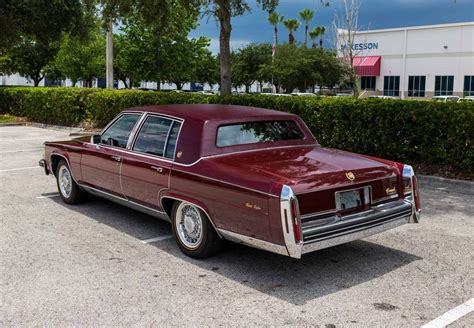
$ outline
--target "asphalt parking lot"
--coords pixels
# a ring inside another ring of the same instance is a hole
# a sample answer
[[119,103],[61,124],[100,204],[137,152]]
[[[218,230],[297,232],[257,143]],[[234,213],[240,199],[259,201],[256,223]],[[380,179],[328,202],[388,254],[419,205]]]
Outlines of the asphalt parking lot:
[[[72,206],[62,203],[58,195],[54,178],[45,176],[37,164],[42,155],[42,142],[69,138],[69,131],[49,130],[30,127],[0,127],[0,326],[131,326],[166,326],[170,325],[201,326],[237,326],[274,325],[335,327],[368,326],[415,327],[424,325],[474,297],[474,195],[468,192],[422,186],[423,215],[421,224],[404,226],[369,238],[306,255],[300,261],[237,245],[209,259],[199,261],[188,258],[181,253],[172,238],[169,224],[104,200],[94,199],[80,205]],[[453,322],[450,327],[474,327],[474,311]]]

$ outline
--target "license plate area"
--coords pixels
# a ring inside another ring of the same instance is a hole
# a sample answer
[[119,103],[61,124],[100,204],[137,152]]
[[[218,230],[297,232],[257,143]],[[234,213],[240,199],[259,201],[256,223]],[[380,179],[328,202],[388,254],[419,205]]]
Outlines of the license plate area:
[[349,190],[339,191],[335,193],[336,208],[338,215],[343,215],[365,210],[369,208],[371,203],[371,197],[370,186],[363,187]]

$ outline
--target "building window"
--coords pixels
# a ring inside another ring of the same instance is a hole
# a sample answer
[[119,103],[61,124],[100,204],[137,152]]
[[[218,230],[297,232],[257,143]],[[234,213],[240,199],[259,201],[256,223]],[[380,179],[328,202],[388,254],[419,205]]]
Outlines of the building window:
[[384,96],[393,96],[397,97],[399,96],[400,78],[399,76],[385,76],[384,79]]
[[362,76],[361,79],[361,90],[375,90],[376,88],[376,77],[374,76]]
[[453,95],[454,76],[436,76],[435,79],[435,96],[452,95]]
[[465,76],[464,79],[464,96],[474,96],[474,76]]
[[425,97],[426,76],[409,76],[409,80],[408,95],[410,97]]

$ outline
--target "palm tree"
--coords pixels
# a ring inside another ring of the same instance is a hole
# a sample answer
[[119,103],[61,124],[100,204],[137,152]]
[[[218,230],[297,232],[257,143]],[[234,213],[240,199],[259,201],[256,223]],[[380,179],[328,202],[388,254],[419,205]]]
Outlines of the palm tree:
[[321,29],[320,27],[317,27],[312,30],[314,31],[309,32],[309,35],[312,41],[312,48],[316,48],[317,47],[316,43],[316,39],[319,37]]
[[320,39],[319,41],[320,45],[320,48],[323,48],[323,37],[324,35],[326,30],[325,27],[321,26],[319,29],[320,34],[319,32]]
[[278,24],[284,20],[284,16],[277,14],[279,13],[273,12],[269,15],[268,19],[269,23],[274,27],[274,46],[277,46],[278,44]]
[[299,13],[301,19],[305,21],[305,34],[304,43],[307,48],[308,35],[309,27],[309,22],[313,19],[314,13],[315,12],[307,8],[306,8]]
[[293,46],[295,39],[293,33],[299,28],[300,24],[300,22],[296,19],[288,19],[283,22],[285,26],[289,32],[289,42],[290,46]]

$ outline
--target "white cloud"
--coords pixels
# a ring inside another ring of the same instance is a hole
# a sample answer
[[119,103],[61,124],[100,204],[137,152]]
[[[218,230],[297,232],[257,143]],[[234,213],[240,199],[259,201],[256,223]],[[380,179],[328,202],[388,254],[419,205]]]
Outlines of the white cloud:
[[[252,42],[253,41],[244,39],[240,40],[232,40],[231,38],[230,44],[231,52],[232,50],[236,50],[238,49],[246,46]],[[210,42],[209,48],[213,54],[215,54],[219,53],[219,39],[217,38],[212,38]]]

